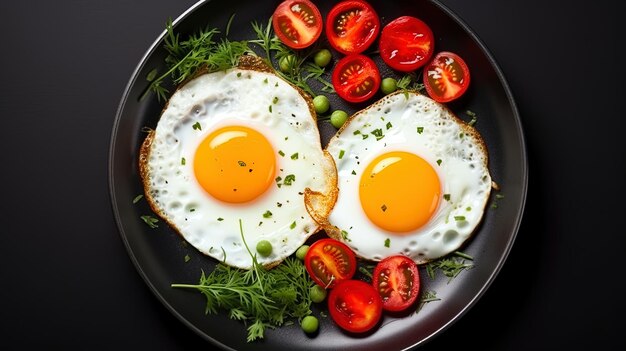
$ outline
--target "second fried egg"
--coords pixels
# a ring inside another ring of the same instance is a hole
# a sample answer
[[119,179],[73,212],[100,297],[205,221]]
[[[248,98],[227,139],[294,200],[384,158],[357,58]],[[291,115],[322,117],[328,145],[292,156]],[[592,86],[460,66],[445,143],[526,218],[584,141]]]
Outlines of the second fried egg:
[[326,232],[346,242],[361,257],[376,261],[394,254],[405,254],[419,263],[424,263],[455,251],[470,237],[480,222],[491,190],[491,179],[487,164],[488,156],[483,140],[475,129],[456,117],[442,105],[421,94],[410,92],[400,92],[387,96],[365,109],[356,113],[330,141],[327,150],[333,157],[337,166],[339,194],[337,201],[328,219],[330,225]]

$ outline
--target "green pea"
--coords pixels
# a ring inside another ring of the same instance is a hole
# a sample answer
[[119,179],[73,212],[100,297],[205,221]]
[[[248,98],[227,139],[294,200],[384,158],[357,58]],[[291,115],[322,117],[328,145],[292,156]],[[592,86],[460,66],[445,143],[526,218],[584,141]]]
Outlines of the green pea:
[[299,260],[304,260],[305,257],[309,249],[309,245],[303,245],[297,249],[296,254],[296,258],[301,259]]
[[319,326],[319,322],[317,318],[313,316],[309,315],[309,316],[304,317],[301,322],[301,327],[304,332],[309,333],[313,333],[317,331]]
[[265,257],[269,256],[272,252],[272,247],[271,243],[267,240],[262,240],[257,243],[256,249],[259,254],[264,257]]
[[338,129],[345,123],[348,117],[348,114],[344,111],[340,110],[336,110],[331,114],[330,121],[333,126]]
[[396,79],[389,77],[382,79],[382,81],[380,87],[382,93],[386,95],[391,93],[397,90],[397,83]]
[[284,73],[288,73],[292,71],[296,59],[294,55],[286,55],[288,56],[283,56],[279,61],[279,66],[280,70]]
[[316,284],[312,287],[311,287],[309,292],[310,296],[312,302],[317,303],[324,301],[327,295],[327,291],[322,287]]
[[315,109],[318,114],[322,114],[328,111],[330,104],[329,100],[326,96],[322,95],[317,95],[313,100],[313,104]]
[[316,65],[320,67],[324,67],[328,65],[330,62],[332,58],[332,56],[331,52],[327,49],[323,49],[319,51],[314,55],[314,61]]

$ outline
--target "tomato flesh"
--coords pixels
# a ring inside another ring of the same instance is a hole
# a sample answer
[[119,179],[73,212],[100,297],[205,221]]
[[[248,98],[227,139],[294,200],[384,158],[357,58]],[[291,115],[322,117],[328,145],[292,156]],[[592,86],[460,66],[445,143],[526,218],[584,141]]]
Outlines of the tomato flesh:
[[432,56],[434,49],[434,36],[432,31],[428,25],[422,21],[414,17],[408,16],[401,16],[388,24],[383,28],[379,45],[380,55],[384,62],[393,69],[404,72],[408,72],[413,71],[425,65]]
[[352,278],[356,271],[356,258],[354,252],[345,244],[337,240],[328,238],[319,240],[312,244],[307,252],[304,259],[306,269],[314,282],[325,288],[332,288],[340,281]]
[[372,285],[359,280],[344,280],[336,285],[330,292],[328,298],[328,308],[333,321],[342,328],[350,332],[359,333],[365,332],[373,328],[379,321],[382,315],[382,310],[383,304],[380,297]]
[[430,97],[439,102],[448,102],[456,99],[463,95],[468,88],[470,81],[470,72],[464,60],[456,54],[451,52],[439,52],[433,59],[424,69],[423,79],[426,90]]
[[326,20],[326,34],[332,47],[338,51],[346,55],[360,53],[367,49],[377,37],[380,30],[380,23],[379,18],[376,12],[369,4],[363,1],[342,1],[335,5],[331,10]]
[[373,273],[372,284],[382,299],[383,309],[387,311],[402,311],[414,304],[419,294],[420,285],[419,272],[416,263],[411,259],[402,255],[394,255],[386,258],[380,261],[375,268]]
[[286,45],[295,49],[299,49],[307,47],[311,45],[318,39],[321,34],[323,26],[322,16],[318,8],[308,0],[288,0],[282,2],[275,10],[272,18],[272,22],[274,31],[280,40]]
[[332,74],[332,83],[335,90],[340,97],[349,102],[362,102],[372,97],[378,90],[381,81],[380,74],[376,65],[369,57],[359,54],[347,56],[338,61]]

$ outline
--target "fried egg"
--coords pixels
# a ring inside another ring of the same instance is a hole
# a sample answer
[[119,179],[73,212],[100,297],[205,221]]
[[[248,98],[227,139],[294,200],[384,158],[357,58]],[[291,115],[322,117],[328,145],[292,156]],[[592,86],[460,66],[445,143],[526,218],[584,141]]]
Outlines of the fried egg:
[[[319,226],[307,212],[307,201],[326,201],[324,196],[336,195],[336,173],[332,159],[322,149],[311,99],[275,74],[255,57],[245,55],[238,67],[225,71],[203,74],[186,83],[175,92],[164,109],[155,129],[151,131],[142,146],[139,163],[146,196],[153,210],[176,230],[184,239],[203,253],[232,266],[246,269],[252,267],[252,255],[256,256],[259,263],[268,266],[274,265],[297,250],[309,236],[319,230]],[[272,252],[267,256],[258,255],[255,248],[258,242],[265,240],[271,242]]]
[[442,105],[423,95],[413,92],[399,92],[387,96],[365,109],[355,113],[329,142],[327,150],[335,160],[338,176],[339,196],[328,218],[326,229],[329,235],[345,242],[361,257],[377,261],[394,254],[403,254],[412,258],[419,264],[441,257],[458,249],[472,234],[480,223],[491,188],[487,150],[481,137],[475,129],[458,118]]

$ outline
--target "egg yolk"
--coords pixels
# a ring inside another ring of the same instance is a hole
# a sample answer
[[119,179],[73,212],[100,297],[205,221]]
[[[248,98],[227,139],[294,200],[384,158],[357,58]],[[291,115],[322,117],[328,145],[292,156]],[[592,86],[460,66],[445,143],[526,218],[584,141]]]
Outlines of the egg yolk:
[[361,177],[359,192],[361,205],[368,218],[380,228],[403,235],[403,233],[419,228],[428,222],[437,208],[441,197],[440,181],[436,172],[430,164],[420,157],[411,153],[400,151],[395,151],[380,155],[367,166]]
[[276,157],[272,146],[262,134],[250,128],[242,126],[229,126],[215,130],[204,139],[196,150],[194,161],[194,170],[196,178],[201,186],[211,195],[217,199],[230,203],[241,203],[250,201],[258,197],[266,191],[275,178],[276,166]]

